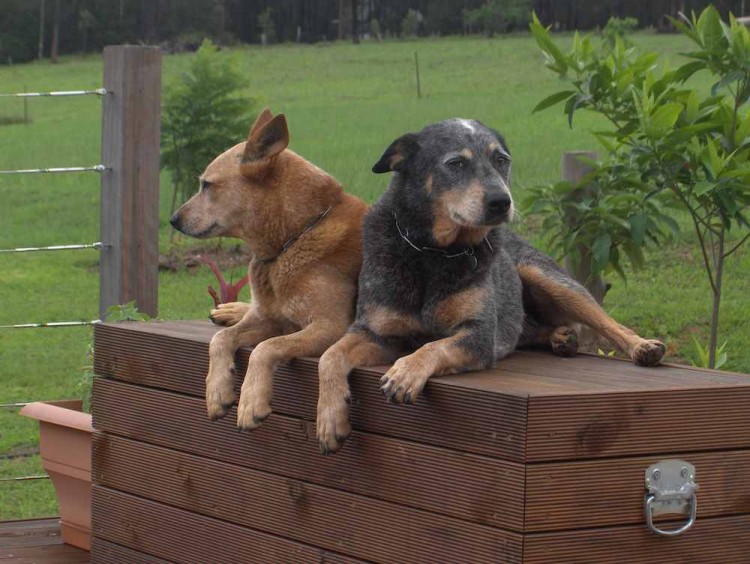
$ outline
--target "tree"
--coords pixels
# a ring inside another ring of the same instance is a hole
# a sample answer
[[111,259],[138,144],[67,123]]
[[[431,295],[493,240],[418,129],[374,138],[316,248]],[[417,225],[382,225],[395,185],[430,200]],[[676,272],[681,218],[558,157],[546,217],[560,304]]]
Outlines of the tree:
[[[636,267],[643,262],[641,248],[646,239],[659,240],[660,224],[676,230],[678,224],[661,209],[666,201],[685,210],[693,226],[711,291],[712,305],[708,366],[715,366],[720,305],[725,261],[750,238],[750,233],[734,235],[738,230],[750,228],[746,209],[750,203],[750,114],[746,107],[750,94],[750,32],[732,16],[725,23],[712,5],[699,16],[685,21],[672,20],[673,25],[693,41],[697,49],[685,55],[691,60],[674,70],[658,71],[658,53],[640,54],[617,37],[611,50],[595,48],[590,37],[582,38],[575,34],[572,51],[566,55],[553,43],[547,31],[535,17],[531,30],[547,59],[547,67],[569,80],[570,88],[552,95],[538,104],[537,111],[564,101],[569,124],[577,110],[589,109],[605,117],[612,128],[597,135],[608,157],[598,165],[591,179],[599,185],[601,198],[570,204],[583,216],[576,229],[556,235],[561,248],[572,248],[581,237],[591,243],[596,269],[611,268],[624,276],[619,262],[622,249]],[[536,190],[537,209],[558,207],[559,217],[566,203],[556,196],[568,193],[577,187],[560,184]],[[716,82],[708,93],[686,87],[685,82],[697,72],[709,72]]]
[[162,145],[162,166],[171,172],[173,181],[172,212],[176,209],[177,202],[187,200],[194,190],[197,178],[219,151],[231,147],[246,137],[249,125],[252,121],[253,100],[240,93],[248,84],[232,57],[218,52],[217,47],[206,39],[192,61],[189,70],[175,82],[167,86],[163,104]]

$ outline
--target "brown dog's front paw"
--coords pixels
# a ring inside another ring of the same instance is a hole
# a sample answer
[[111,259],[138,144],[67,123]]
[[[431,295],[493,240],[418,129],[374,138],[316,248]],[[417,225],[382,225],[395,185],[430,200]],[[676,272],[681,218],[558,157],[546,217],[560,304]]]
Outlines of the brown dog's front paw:
[[550,343],[554,354],[565,357],[571,357],[575,355],[578,349],[578,337],[575,330],[566,326],[562,326],[555,329],[550,338]]
[[239,430],[251,431],[258,428],[272,412],[271,406],[269,398],[263,397],[263,394],[252,393],[243,389],[241,395],[238,405],[237,416],[237,426]]
[[404,357],[397,360],[389,370],[380,378],[381,389],[388,400],[397,403],[414,403],[421,392],[428,379],[431,374],[425,372],[424,368],[417,363],[411,361],[410,357]]
[[234,372],[232,369],[230,378],[208,376],[206,382],[206,406],[209,419],[213,421],[225,416],[234,404],[236,397],[234,390]]
[[237,324],[244,316],[250,308],[249,304],[241,302],[232,302],[228,303],[220,304],[209,313],[209,318],[214,324],[222,326],[231,326]]
[[642,366],[655,366],[660,364],[666,351],[665,345],[661,342],[657,340],[642,340],[634,349],[631,355],[631,357],[635,364]]
[[336,453],[343,445],[352,432],[352,428],[349,419],[349,413],[347,401],[347,397],[336,399],[329,398],[325,401],[319,401],[317,415],[317,436],[319,443],[320,452],[325,455]]

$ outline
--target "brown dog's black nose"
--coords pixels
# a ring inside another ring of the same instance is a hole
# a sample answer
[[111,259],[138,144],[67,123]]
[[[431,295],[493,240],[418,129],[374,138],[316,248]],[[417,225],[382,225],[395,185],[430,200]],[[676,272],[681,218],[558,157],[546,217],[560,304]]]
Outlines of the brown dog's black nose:
[[172,226],[179,231],[181,222],[180,217],[178,213],[174,213],[171,217],[169,221]]
[[488,215],[496,217],[506,213],[509,209],[511,205],[511,198],[506,194],[496,194],[488,197],[486,202],[488,213]]

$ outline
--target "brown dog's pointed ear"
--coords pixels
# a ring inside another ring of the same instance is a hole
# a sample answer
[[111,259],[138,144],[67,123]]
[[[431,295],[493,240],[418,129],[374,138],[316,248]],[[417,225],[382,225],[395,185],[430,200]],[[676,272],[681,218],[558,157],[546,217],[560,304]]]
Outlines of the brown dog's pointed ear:
[[269,122],[273,117],[273,115],[269,108],[264,108],[261,112],[257,117],[250,130],[250,137],[261,127]]
[[419,150],[419,145],[417,139],[417,134],[412,133],[408,133],[393,141],[383,154],[377,163],[372,168],[373,173],[383,173],[391,171],[403,172],[409,159]]
[[242,164],[248,164],[253,163],[262,159],[272,159],[285,149],[289,143],[289,136],[286,119],[284,114],[279,114],[252,131],[247,140],[242,160]]

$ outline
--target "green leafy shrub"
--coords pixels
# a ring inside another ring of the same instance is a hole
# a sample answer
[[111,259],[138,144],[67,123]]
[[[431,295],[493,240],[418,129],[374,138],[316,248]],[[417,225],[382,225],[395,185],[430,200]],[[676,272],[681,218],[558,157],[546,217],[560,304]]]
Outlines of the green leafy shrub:
[[[648,239],[657,240],[667,230],[677,226],[665,210],[665,206],[677,206],[686,211],[692,222],[711,289],[713,302],[709,366],[714,366],[724,260],[740,248],[750,235],[741,233],[730,243],[730,234],[749,227],[746,207],[750,204],[750,116],[746,108],[750,92],[750,32],[731,15],[728,23],[721,20],[718,11],[711,5],[698,17],[672,23],[694,43],[696,49],[684,55],[690,60],[676,69],[663,69],[657,53],[639,53],[616,36],[611,49],[596,49],[591,37],[574,36],[572,51],[565,54],[554,44],[548,32],[535,17],[530,29],[546,58],[546,66],[566,80],[570,87],[539,102],[536,111],[561,103],[572,127],[574,113],[585,108],[603,116],[612,127],[596,134],[607,155],[588,178],[596,187],[598,198],[583,202],[576,211],[582,214],[578,225],[565,225],[565,214],[578,205],[559,197],[577,188],[560,184],[533,189],[527,203],[532,212],[543,211],[556,217],[544,221],[543,227],[563,252],[573,251],[579,242],[592,247],[596,269],[611,268],[623,274],[619,264],[622,249],[636,267],[643,261],[641,248]],[[715,82],[709,92],[688,88],[685,82],[698,71],[711,74]]]
[[251,113],[253,103],[252,99],[242,95],[242,91],[247,85],[247,81],[238,69],[236,62],[230,55],[220,54],[216,46],[206,39],[191,62],[189,70],[166,88],[163,105],[162,142],[162,166],[171,172],[173,184],[172,213],[178,202],[185,201],[195,190],[198,176],[218,154],[246,137],[249,123],[254,119]]
[[506,33],[512,29],[524,26],[528,23],[528,17],[531,11],[531,5],[530,0],[492,0],[475,9],[465,9],[463,13],[464,24],[470,31],[479,30],[489,37],[493,37],[495,33]]
[[620,38],[625,43],[629,45],[630,43],[627,36],[637,29],[639,23],[637,19],[632,17],[624,18],[611,17],[602,31],[602,37],[606,44],[607,44],[611,47],[615,47],[616,38]]

